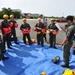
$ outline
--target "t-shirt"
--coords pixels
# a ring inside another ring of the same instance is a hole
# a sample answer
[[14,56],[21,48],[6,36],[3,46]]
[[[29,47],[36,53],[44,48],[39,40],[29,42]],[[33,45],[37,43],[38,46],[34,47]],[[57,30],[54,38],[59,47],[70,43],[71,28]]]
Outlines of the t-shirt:
[[46,27],[47,25],[47,21],[43,21],[43,23]]
[[68,27],[66,34],[66,38],[68,39],[68,42],[73,41],[73,39],[75,31],[75,24],[73,23],[72,25]]

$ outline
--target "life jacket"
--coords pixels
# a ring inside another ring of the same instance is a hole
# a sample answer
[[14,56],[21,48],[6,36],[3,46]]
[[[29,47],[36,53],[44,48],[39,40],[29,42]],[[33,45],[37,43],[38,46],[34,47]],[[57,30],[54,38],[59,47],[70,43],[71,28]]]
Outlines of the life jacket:
[[3,28],[4,34],[8,34],[11,33],[11,28],[9,27],[7,28]]
[[55,35],[56,35],[60,32],[55,30],[54,30],[52,33]]
[[11,28],[13,25],[12,21],[9,25]]
[[22,30],[22,33],[25,34],[29,34],[30,32],[30,30],[29,29],[26,29]]
[[18,24],[16,22],[15,24],[15,28],[18,28]]
[[37,28],[35,26],[33,30],[36,31],[37,31]]
[[46,31],[46,29],[44,28],[40,30],[42,31],[40,32],[45,33]]

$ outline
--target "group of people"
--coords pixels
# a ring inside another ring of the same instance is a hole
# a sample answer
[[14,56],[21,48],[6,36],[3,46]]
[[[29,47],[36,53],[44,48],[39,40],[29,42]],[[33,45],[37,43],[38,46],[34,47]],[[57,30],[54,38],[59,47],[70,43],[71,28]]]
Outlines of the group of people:
[[[4,60],[9,58],[7,57],[6,57],[2,54],[6,52],[6,49],[5,42],[7,42],[7,47],[10,49],[12,49],[11,45],[12,46],[11,40],[13,35],[13,42],[14,40],[15,44],[19,44],[17,41],[16,33],[16,29],[14,29],[18,27],[18,24],[17,23],[14,19],[14,15],[10,15],[10,19],[8,22],[8,15],[6,14],[4,15],[3,16],[4,19],[1,23],[1,27],[3,39],[4,40],[0,43],[2,43],[2,47],[1,50],[3,51],[0,51],[0,58],[1,56],[0,60]],[[46,20],[44,17],[42,22],[41,19],[38,19],[38,23],[35,25],[34,30],[35,32],[36,30],[37,38],[37,44],[42,46],[43,48],[44,44],[44,37],[46,42],[47,42],[46,33],[47,29],[49,31],[50,41],[50,47],[52,47],[57,48],[55,47],[56,39],[56,35],[52,32],[54,31],[58,31],[58,29],[55,25],[55,19],[53,18],[51,19],[51,23],[48,27],[47,24],[48,26],[47,22],[47,18]],[[22,30],[23,37],[23,41],[26,45],[27,41],[26,43],[26,37],[28,40],[29,45],[32,45],[32,43],[30,35],[31,28],[30,25],[25,21],[27,21],[26,18],[21,19],[23,20],[23,23],[20,27],[21,32]]]
[[[4,20],[2,21],[1,26],[2,33],[3,37],[3,41],[1,41],[1,35],[0,38],[1,43],[0,41],[0,48],[1,46],[0,51],[0,60],[4,60],[9,58],[7,57],[5,57],[3,53],[6,52],[5,43],[6,41],[7,43],[7,45],[9,49],[12,49],[11,38],[13,35],[13,39],[15,43],[15,44],[19,44],[17,41],[16,32],[15,28],[19,27],[18,26],[17,22],[14,20],[14,15],[10,15],[10,19],[8,22],[8,15],[3,15]],[[49,35],[49,39],[50,47],[52,47],[56,49],[56,45],[55,47],[56,43],[56,34],[58,34],[59,30],[59,29],[56,25],[56,23],[55,18],[52,18],[51,20],[51,24],[49,25],[48,26],[47,21],[44,17],[43,19],[43,23],[40,18],[38,21],[38,22],[34,27],[34,31],[35,31],[37,35],[36,39],[37,37],[37,45],[41,45],[43,48],[44,44],[44,37],[46,42],[47,41],[46,34],[47,32]],[[73,42],[73,38],[75,31],[75,25],[73,21],[73,16],[67,16],[66,20],[67,20],[68,25],[70,25],[67,30],[66,33],[66,37],[63,42],[62,41],[61,48],[64,44],[64,46],[63,50],[64,48],[63,54],[64,62],[65,64],[61,66],[64,67],[69,67],[69,61],[70,53],[70,49],[72,46]],[[25,21],[27,21],[26,18],[23,18],[23,23],[20,27],[21,32],[22,30],[23,37],[23,41],[26,45],[26,37],[28,40],[29,45],[32,45],[31,37],[30,36],[30,31],[31,29],[30,25]]]

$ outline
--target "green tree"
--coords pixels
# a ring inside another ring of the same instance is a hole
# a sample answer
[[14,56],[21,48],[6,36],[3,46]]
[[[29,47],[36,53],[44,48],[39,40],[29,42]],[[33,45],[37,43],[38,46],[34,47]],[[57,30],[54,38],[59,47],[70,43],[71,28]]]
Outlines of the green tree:
[[2,8],[2,12],[3,14],[1,15],[6,14],[9,16],[12,14],[13,14],[15,18],[20,18],[21,14],[21,12],[16,10],[17,11],[14,11],[10,8],[4,8],[6,7]]
[[8,9],[4,7],[3,9],[2,7],[2,13],[4,14],[8,14]]
[[38,17],[42,18],[44,16],[42,14]]
[[9,17],[12,12],[11,8],[4,8],[6,7],[2,8],[2,10],[3,14],[7,14]]
[[8,16],[10,16],[12,12],[11,8],[6,9],[8,10]]
[[14,14],[15,19],[16,18],[20,18],[21,14],[22,13],[18,11],[15,11],[11,13]]
[[3,14],[1,10],[0,12],[0,19],[4,18],[3,17]]

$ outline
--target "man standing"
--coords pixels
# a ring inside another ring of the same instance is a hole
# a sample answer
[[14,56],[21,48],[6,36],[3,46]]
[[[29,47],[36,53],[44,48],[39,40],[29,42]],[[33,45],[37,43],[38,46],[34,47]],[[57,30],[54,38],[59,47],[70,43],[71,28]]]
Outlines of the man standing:
[[61,47],[64,45],[64,46],[63,50],[64,48],[63,54],[64,64],[60,66],[69,68],[69,62],[70,58],[69,60],[70,56],[70,50],[73,44],[73,38],[75,31],[75,25],[73,21],[73,16],[67,16],[67,19],[66,17],[68,25],[70,25],[67,30],[66,35],[66,37],[63,41]]
[[8,48],[12,49],[10,46],[11,41],[10,36],[11,32],[11,28],[9,27],[9,23],[7,19],[8,19],[8,15],[7,14],[3,15],[3,17],[4,19],[1,24],[1,28],[3,36],[3,43],[4,47],[3,45],[5,51],[5,43],[7,40],[7,44]]
[[50,31],[49,35],[50,47],[56,48],[55,43],[56,45],[56,34],[54,34],[54,32],[58,32],[58,29],[55,24],[55,18],[52,18],[51,21],[51,23],[48,27],[49,33]]
[[35,27],[37,30],[37,44],[40,45],[40,42],[43,47],[44,45],[43,35],[45,31],[44,32],[41,30],[45,29],[45,27],[43,23],[42,24],[41,19],[39,19],[37,25],[36,23]]
[[23,36],[23,40],[26,45],[26,37],[28,40],[30,46],[32,44],[30,36],[30,30],[31,28],[29,24],[27,23],[26,22],[26,18],[23,18],[23,22],[24,22],[20,27],[21,32],[22,30]]
[[[45,27],[45,30],[46,28],[47,30],[47,18],[46,20],[44,16],[43,19],[43,23]],[[46,33],[46,29],[45,31],[44,34],[43,38],[44,37],[46,42],[47,42]]]
[[14,20],[14,15],[10,15],[10,18],[9,25],[11,28],[11,36],[13,36],[13,39],[16,44],[20,44],[17,42],[16,32],[15,28],[19,27],[18,26],[17,22]]

